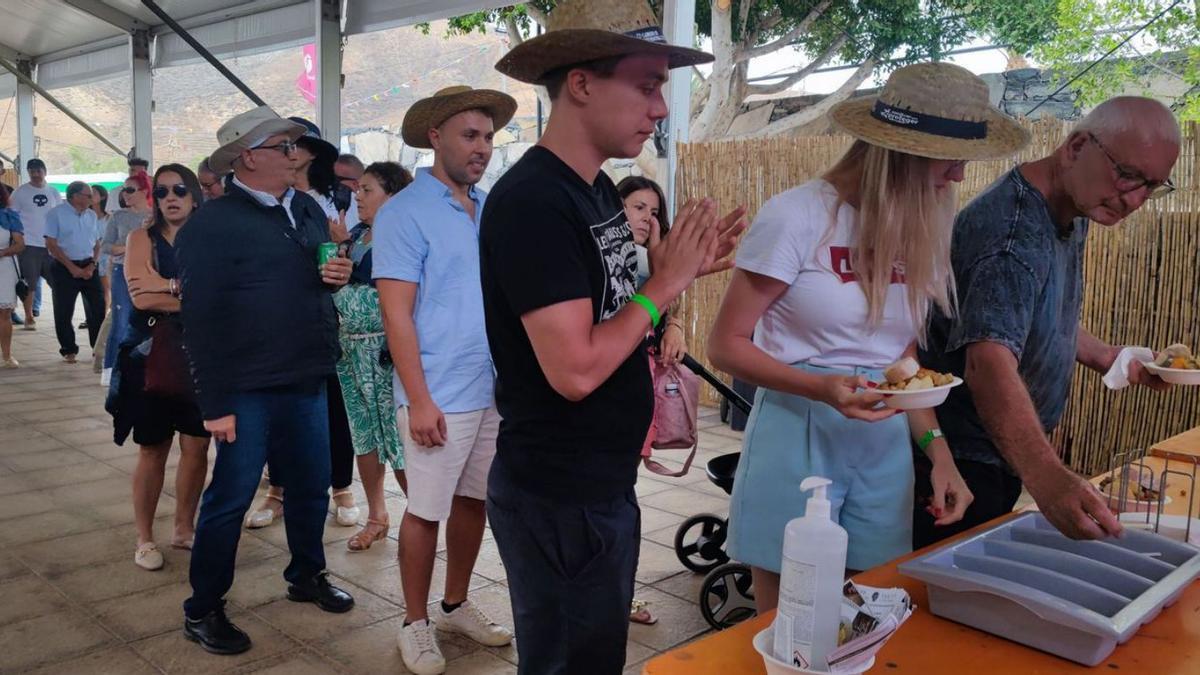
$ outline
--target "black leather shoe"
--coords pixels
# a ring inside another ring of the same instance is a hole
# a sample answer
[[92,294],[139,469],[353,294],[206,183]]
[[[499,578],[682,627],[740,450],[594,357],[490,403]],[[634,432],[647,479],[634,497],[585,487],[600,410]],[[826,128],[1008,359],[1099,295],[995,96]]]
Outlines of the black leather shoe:
[[355,603],[353,597],[346,592],[334,586],[329,582],[327,572],[321,572],[312,579],[308,584],[289,584],[287,598],[295,602],[313,602],[322,610],[334,613],[343,613],[352,609]]
[[187,639],[197,643],[208,652],[216,654],[227,655],[239,654],[248,650],[252,645],[249,636],[229,621],[222,606],[200,619],[192,619],[185,616],[184,634]]

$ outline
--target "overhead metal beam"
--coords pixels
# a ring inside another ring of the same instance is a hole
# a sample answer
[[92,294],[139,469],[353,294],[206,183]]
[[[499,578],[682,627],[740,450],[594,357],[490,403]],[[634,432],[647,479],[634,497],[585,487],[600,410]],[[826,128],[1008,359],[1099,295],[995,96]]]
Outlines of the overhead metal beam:
[[[28,67],[24,73],[18,65],[11,62],[6,59],[0,58],[0,66],[14,74],[20,84],[24,84],[40,95],[74,121],[118,154],[124,157],[126,153],[71,110],[49,92],[35,82],[28,72]],[[32,128],[32,112],[30,103],[30,119]],[[18,89],[18,102],[20,102],[20,89]],[[25,154],[25,148],[22,146],[22,154]],[[19,117],[21,113],[19,105],[18,110]],[[30,157],[32,154],[32,147],[30,147]],[[28,156],[21,158],[27,160]]]
[[265,101],[261,98],[235,75],[219,60],[181,25],[171,17],[152,0],[141,0],[142,4],[159,18],[211,65],[253,102],[258,106],[266,106]]
[[316,0],[316,36],[317,76],[316,84],[317,92],[317,123],[321,129],[323,138],[340,149],[341,125],[340,117],[342,76],[341,72],[343,47],[342,40],[342,0]]
[[[193,29],[224,21],[245,17],[284,7],[305,3],[310,0],[252,0],[236,6],[176,20],[176,23],[186,29]],[[163,24],[154,26],[150,31],[155,35],[175,32],[171,26]]]
[[3,44],[0,44],[0,58],[5,58],[15,62],[27,58],[27,56],[15,49]]
[[149,26],[136,18],[110,6],[99,0],[60,0],[66,4],[82,12],[129,33],[139,30],[147,30]]

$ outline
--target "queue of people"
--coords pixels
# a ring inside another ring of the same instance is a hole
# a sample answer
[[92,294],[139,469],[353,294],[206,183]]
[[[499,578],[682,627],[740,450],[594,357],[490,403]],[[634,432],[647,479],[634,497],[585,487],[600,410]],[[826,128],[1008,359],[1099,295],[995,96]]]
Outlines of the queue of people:
[[[164,566],[152,528],[170,446],[179,433],[181,452],[173,546],[192,550],[183,635],[214,654],[240,654],[253,643],[225,612],[241,529],[283,519],[292,560],[283,573],[289,599],[337,613],[353,610],[355,598],[332,583],[322,540],[332,496],[337,523],[362,526],[346,546],[366,552],[391,529],[383,488],[389,468],[408,500],[399,528],[399,567],[406,612],[397,640],[404,666],[419,675],[447,670],[437,632],[454,632],[493,648],[516,640],[520,673],[621,673],[630,620],[647,622],[633,596],[642,524],[634,484],[654,414],[651,359],[677,363],[688,350],[676,301],[699,276],[734,268],[707,347],[719,368],[758,387],[731,498],[730,554],[752,566],[759,611],[777,604],[783,525],[805,511],[798,483],[814,473],[833,479],[833,515],[849,534],[848,569],[865,570],[1011,510],[1023,485],[1062,533],[1081,539],[1118,535],[1122,529],[1093,488],[1062,465],[1046,437],[1062,416],[1074,363],[1106,372],[1120,352],[1079,326],[1084,246],[1091,222],[1113,227],[1148,200],[1167,194],[1182,137],[1171,111],[1151,99],[1119,96],[1094,108],[1051,156],[1016,166],[956,215],[956,187],[969,161],[1011,157],[1029,142],[1029,133],[990,105],[983,80],[945,62],[896,69],[878,96],[839,104],[829,117],[856,141],[822,176],[770,198],[743,239],[743,208],[720,215],[711,199],[686,200],[669,221],[662,188],[642,177],[615,184],[600,168],[608,158],[636,156],[668,110],[661,90],[670,71],[712,61],[702,50],[668,44],[645,4],[563,1],[549,14],[547,32],[512,49],[495,67],[509,77],[546,87],[552,104],[544,135],[486,194],[478,185],[491,159],[494,134],[516,113],[516,100],[501,92],[456,85],[415,103],[403,120],[404,141],[433,151],[433,165],[412,175],[394,162],[363,163],[337,152],[310,122],[257,107],[226,122],[197,174],[173,163],[125,181],[123,205],[99,237],[90,186],[74,182],[58,207],[34,180],[11,212],[0,208],[0,255],[28,280],[49,271],[63,358],[75,358],[71,311],[82,293],[90,332],[104,311],[96,260],[102,249],[112,259],[112,379],[108,403],[119,443],[131,434],[141,450],[132,488],[138,534],[134,562],[149,571]],[[938,410],[897,412],[870,385],[903,356],[966,380]],[[501,626],[470,601],[469,583],[489,520],[506,573],[515,626]],[[447,570],[440,600],[430,605],[437,538],[445,521]],[[368,501],[365,521],[344,498],[356,461]],[[1130,380],[1159,390],[1167,385],[1135,365]],[[265,505],[251,506],[265,468],[271,484]],[[217,447],[212,480],[202,491],[210,437]],[[11,326],[0,323],[5,365],[11,360]],[[0,314],[9,315],[18,300],[0,292]],[[30,290],[24,301],[27,327],[35,325]]]

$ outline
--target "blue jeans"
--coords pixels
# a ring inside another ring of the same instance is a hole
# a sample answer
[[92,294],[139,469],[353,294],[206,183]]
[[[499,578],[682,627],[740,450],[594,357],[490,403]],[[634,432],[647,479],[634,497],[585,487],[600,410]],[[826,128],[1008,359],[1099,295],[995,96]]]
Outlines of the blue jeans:
[[489,476],[487,512],[508,579],[516,632],[520,674],[555,675],[620,674],[624,666],[631,604],[640,543],[640,510],[633,490],[598,503],[582,505],[562,504],[527,493],[512,482],[499,462],[494,463]]
[[258,487],[265,462],[271,461],[272,474],[286,490],[285,524],[291,561],[283,573],[288,583],[306,583],[325,568],[323,536],[329,498],[330,472],[328,418],[324,381],[235,394],[233,409],[236,417],[236,439],[233,443],[219,442],[211,482],[203,494],[191,557],[190,578],[193,594],[183,605],[187,616],[197,620],[218,607],[233,583],[237,548],[243,520]]

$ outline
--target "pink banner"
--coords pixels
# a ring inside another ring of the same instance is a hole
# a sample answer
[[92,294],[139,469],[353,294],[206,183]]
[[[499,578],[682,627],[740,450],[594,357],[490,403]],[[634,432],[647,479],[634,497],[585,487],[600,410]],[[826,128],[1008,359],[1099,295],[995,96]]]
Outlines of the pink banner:
[[303,47],[303,70],[297,78],[296,83],[298,89],[301,95],[310,103],[316,104],[317,96],[316,84],[317,74],[317,65],[315,47],[312,43]]

